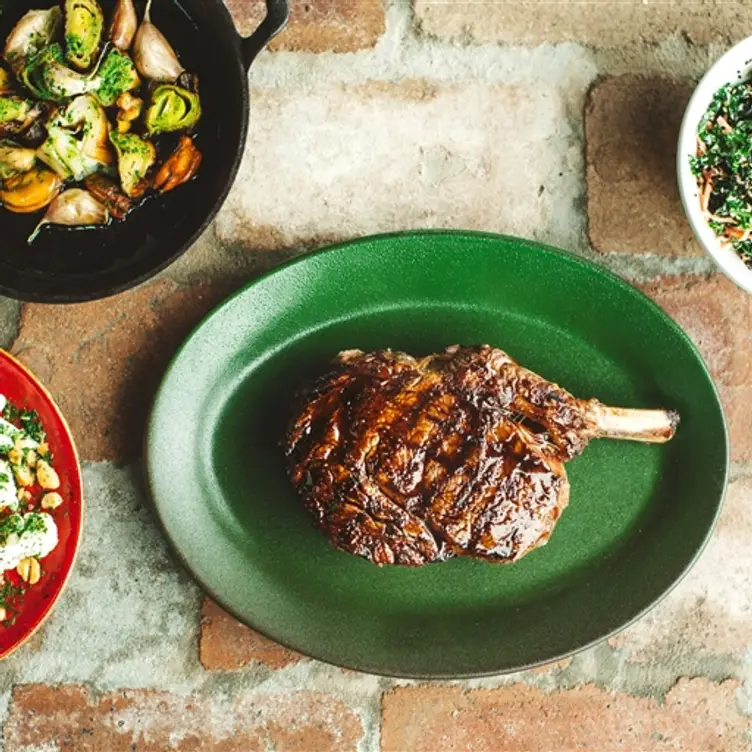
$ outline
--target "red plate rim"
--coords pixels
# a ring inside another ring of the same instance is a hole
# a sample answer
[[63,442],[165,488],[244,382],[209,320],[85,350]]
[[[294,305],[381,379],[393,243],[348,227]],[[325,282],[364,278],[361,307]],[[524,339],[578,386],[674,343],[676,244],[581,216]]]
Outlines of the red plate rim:
[[8,628],[0,626],[0,660],[6,658],[35,634],[51,612],[68,583],[80,546],[84,505],[83,487],[80,462],[70,429],[61,411],[48,391],[29,369],[6,351],[0,348],[0,372],[6,367],[11,373],[11,384],[2,384],[1,392],[14,402],[20,399],[13,394],[23,393],[21,399],[23,406],[37,409],[44,426],[52,454],[55,460],[63,482],[60,491],[66,502],[53,515],[60,530],[60,541],[56,549],[42,561],[43,571],[47,570],[39,584],[29,590],[15,624]]

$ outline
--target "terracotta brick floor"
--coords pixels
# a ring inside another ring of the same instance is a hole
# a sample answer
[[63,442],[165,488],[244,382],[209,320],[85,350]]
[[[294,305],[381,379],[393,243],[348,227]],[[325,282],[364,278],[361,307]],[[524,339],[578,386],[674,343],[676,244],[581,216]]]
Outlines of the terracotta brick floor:
[[[290,25],[253,67],[251,131],[241,173],[222,212],[195,248],[159,278],[106,302],[60,307],[18,304],[0,297],[0,343],[33,368],[49,387],[71,422],[84,463],[88,507],[83,548],[70,586],[45,628],[0,667],[0,749],[9,752],[172,750],[346,752],[639,750],[752,751],[752,300],[719,275],[694,241],[681,210],[673,175],[677,131],[693,83],[720,52],[752,28],[752,6],[749,2],[635,1],[294,0]],[[716,534],[692,573],[655,610],[608,642],[560,663],[519,674],[469,682],[401,682],[336,669],[298,655],[247,629],[204,597],[171,558],[154,521],[139,472],[140,443],[150,399],[175,348],[207,310],[243,282],[295,255],[338,240],[375,232],[424,227],[460,227],[521,235],[571,249],[614,270],[647,292],[679,322],[700,348],[719,387],[729,422],[733,464],[727,500]],[[226,0],[240,29],[248,34],[264,13],[262,0]]]

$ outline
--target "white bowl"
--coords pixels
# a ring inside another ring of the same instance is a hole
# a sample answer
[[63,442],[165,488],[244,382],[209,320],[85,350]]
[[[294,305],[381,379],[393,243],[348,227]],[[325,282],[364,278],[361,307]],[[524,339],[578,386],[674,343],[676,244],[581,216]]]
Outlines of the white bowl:
[[698,185],[689,165],[689,158],[696,155],[697,129],[717,90],[728,83],[740,81],[752,76],[752,37],[748,37],[731,48],[709,69],[697,86],[687,106],[680,131],[677,153],[678,184],[685,213],[699,242],[727,276],[748,293],[752,294],[752,269],[747,268],[736,252],[728,245],[723,244],[708,225],[700,209]]

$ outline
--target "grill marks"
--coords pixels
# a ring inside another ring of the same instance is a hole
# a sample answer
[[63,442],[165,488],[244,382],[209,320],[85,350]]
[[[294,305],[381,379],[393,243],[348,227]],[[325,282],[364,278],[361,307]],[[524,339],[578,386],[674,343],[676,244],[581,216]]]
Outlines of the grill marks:
[[[340,548],[378,563],[418,565],[462,554],[505,562],[512,561],[545,542],[568,499],[568,486],[562,460],[584,447],[580,402],[556,386],[517,366],[504,352],[490,348],[450,348],[445,353],[419,360],[391,351],[364,354],[354,350],[340,356],[340,363],[302,395],[304,400],[288,432],[286,443],[290,476],[319,528]],[[551,429],[549,436],[533,433],[512,417],[513,412]]]

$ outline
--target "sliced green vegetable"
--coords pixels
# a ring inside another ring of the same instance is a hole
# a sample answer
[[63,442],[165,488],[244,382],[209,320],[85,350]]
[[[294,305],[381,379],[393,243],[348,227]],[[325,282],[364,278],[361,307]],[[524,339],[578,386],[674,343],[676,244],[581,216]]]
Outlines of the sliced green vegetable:
[[33,107],[33,102],[19,97],[11,96],[0,96],[0,123],[9,123],[15,121],[24,120]]
[[145,118],[145,126],[148,133],[152,135],[162,133],[186,130],[197,124],[201,117],[202,111],[200,100],[198,95],[183,88],[172,85],[160,85],[153,92]]
[[105,168],[113,159],[108,146],[108,124],[106,114],[92,95],[83,95],[71,101],[68,106],[58,111],[48,123],[48,137],[37,152],[38,158],[44,162],[63,179],[81,181],[90,175]]
[[0,97],[0,138],[19,134],[26,130],[41,113],[41,109],[32,101],[19,97],[7,95]]
[[65,27],[66,59],[79,70],[86,70],[91,67],[100,45],[104,24],[104,15],[100,6],[95,0],[65,0]]
[[130,198],[139,198],[145,193],[149,183],[149,172],[156,162],[157,156],[156,150],[153,144],[132,133],[119,133],[115,130],[110,130],[110,140],[116,150],[118,158],[118,169],[123,192]]
[[98,87],[94,92],[100,103],[107,108],[113,106],[121,95],[140,86],[141,82],[134,63],[128,55],[115,48],[106,55],[98,71],[97,77]]

